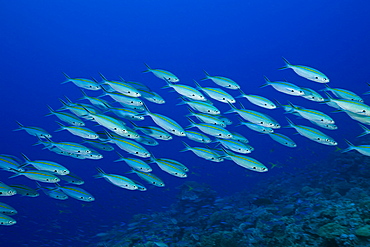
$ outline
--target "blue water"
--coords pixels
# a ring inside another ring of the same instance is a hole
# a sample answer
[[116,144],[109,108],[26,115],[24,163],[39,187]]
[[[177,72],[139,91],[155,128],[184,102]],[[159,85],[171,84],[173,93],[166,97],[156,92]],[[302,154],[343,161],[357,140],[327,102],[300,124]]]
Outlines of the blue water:
[[[123,190],[108,183],[102,179],[97,180],[92,177],[96,174],[95,167],[99,166],[108,172],[122,174],[130,169],[123,163],[112,163],[118,156],[114,153],[103,152],[103,160],[79,160],[58,155],[33,145],[37,140],[25,132],[13,132],[17,127],[16,120],[27,126],[39,126],[52,133],[56,141],[80,141],[66,131],[53,133],[58,128],[55,117],[44,117],[48,112],[46,104],[58,109],[61,105],[58,99],[67,96],[74,102],[82,96],[79,90],[73,83],[61,84],[64,80],[63,71],[72,77],[99,78],[99,71],[109,79],[118,80],[120,75],[127,80],[143,82],[166,99],[166,105],[147,104],[152,111],[171,117],[184,126],[189,125],[185,117],[187,110],[185,106],[175,106],[179,101],[176,93],[161,88],[166,83],[149,73],[144,74],[144,62],[153,67],[169,70],[178,76],[183,84],[194,86],[192,79],[201,80],[204,76],[203,69],[211,74],[226,76],[238,82],[247,94],[258,94],[285,103],[289,100],[298,105],[319,110],[331,115],[336,121],[339,129],[335,131],[322,130],[338,141],[340,149],[346,147],[344,139],[355,141],[355,137],[362,131],[358,124],[343,113],[330,113],[333,108],[300,98],[282,94],[270,87],[259,88],[264,83],[263,74],[274,80],[288,80],[298,85],[320,90],[324,86],[300,77],[291,70],[276,70],[284,65],[282,55],[292,63],[311,66],[325,73],[331,79],[330,86],[348,89],[359,94],[369,90],[367,86],[370,48],[370,37],[367,32],[369,21],[367,10],[370,4],[364,1],[206,1],[23,1],[3,1],[0,11],[0,69],[1,73],[0,94],[1,114],[0,153],[19,156],[21,152],[33,159],[52,160],[64,165],[84,179],[83,188],[95,195],[96,202],[86,203],[72,199],[58,201],[47,197],[43,194],[36,198],[14,196],[0,199],[18,209],[18,214],[13,217],[18,223],[10,227],[1,226],[0,233],[2,246],[58,246],[51,244],[40,245],[52,240],[65,246],[84,246],[88,242],[93,243],[95,234],[107,231],[114,225],[129,221],[133,215],[139,213],[164,210],[175,201],[179,186],[186,181],[196,181],[208,184],[222,197],[237,192],[247,190],[264,180],[285,172],[299,172],[300,168],[327,159],[329,154],[335,151],[335,147],[321,145],[294,134],[292,128],[280,131],[297,141],[298,148],[290,149],[271,141],[269,137],[255,133],[243,126],[230,128],[244,134],[256,149],[250,156],[271,167],[269,162],[282,164],[284,168],[275,168],[266,173],[254,173],[240,167],[229,161],[221,163],[206,162],[189,152],[179,153],[183,146],[179,137],[169,142],[161,141],[158,147],[148,147],[156,156],[175,159],[187,165],[191,172],[186,179],[177,178],[161,171],[153,165],[155,173],[165,181],[166,188],[149,187],[147,192]],[[282,124],[287,125],[282,109],[268,111],[257,107],[242,99],[245,107],[269,114]],[[4,171],[0,173],[0,180],[8,184],[21,183],[36,188],[35,183],[25,177],[7,178],[12,174]],[[296,123],[310,125],[307,121],[290,116]],[[225,104],[215,103],[224,112],[230,108]],[[155,125],[150,118],[137,124]],[[210,81],[203,81],[201,85],[216,86]],[[89,95],[96,96],[100,93],[88,91]],[[91,121],[87,126],[97,129]],[[235,96],[239,94],[235,91],[227,91]],[[365,102],[369,102],[369,96],[364,96]],[[231,116],[235,123],[238,118]],[[194,146],[200,145],[187,141]]]

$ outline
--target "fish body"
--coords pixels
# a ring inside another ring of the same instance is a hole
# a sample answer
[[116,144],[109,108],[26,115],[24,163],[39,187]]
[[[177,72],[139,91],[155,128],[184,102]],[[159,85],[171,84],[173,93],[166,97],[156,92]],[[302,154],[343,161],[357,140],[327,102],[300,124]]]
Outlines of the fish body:
[[276,105],[270,100],[264,97],[257,95],[246,94],[241,90],[239,88],[241,95],[236,98],[238,98],[243,97],[247,99],[247,100],[253,104],[261,107],[267,109],[275,109],[276,107]]
[[148,66],[150,65],[145,64],[145,65],[147,68],[147,70],[142,73],[146,73],[150,72],[154,74],[157,77],[161,79],[169,81],[175,83],[180,81],[179,78],[172,73],[166,70],[160,69],[153,69]]
[[119,175],[115,174],[108,174],[104,172],[101,168],[97,168],[98,172],[98,175],[93,176],[96,178],[104,178],[105,180],[118,187],[130,190],[134,190],[138,189],[135,183],[130,179],[124,176]]
[[297,146],[295,142],[293,140],[286,136],[282,134],[278,133],[269,133],[268,135],[275,141],[285,146],[290,147],[292,148]]
[[330,81],[328,77],[324,74],[318,70],[311,67],[300,65],[294,65],[290,64],[283,56],[284,63],[285,61],[285,66],[281,68],[280,69],[280,70],[287,69],[293,69],[294,72],[300,76],[312,81],[314,81],[320,83],[327,83]]
[[15,129],[14,131],[24,130],[29,134],[33,136],[35,136],[41,138],[48,137],[46,138],[50,138],[53,136],[50,134],[45,130],[39,127],[27,126],[22,125],[20,122],[16,121],[19,127],[20,128]]
[[77,86],[81,88],[83,88],[89,90],[93,90],[95,91],[100,89],[101,88],[99,84],[96,81],[83,78],[73,78],[69,77],[66,73],[63,73],[66,78],[66,82],[65,80],[62,84],[69,82],[71,82],[75,84]]
[[64,200],[68,199],[68,196],[63,192],[59,190],[58,190],[54,187],[46,187],[42,186],[38,183],[37,182],[38,189],[43,191],[46,195],[54,199],[60,200]]
[[21,184],[13,184],[8,186],[16,190],[18,194],[22,196],[35,197],[39,196],[39,193],[34,189],[28,186]]
[[302,95],[302,97],[311,101],[318,102],[324,102],[325,100],[321,95],[312,89],[304,87],[301,87],[301,88],[304,93],[304,95]]
[[357,101],[348,100],[344,99],[335,99],[331,97],[328,95],[329,96],[328,103],[334,103],[334,105],[329,105],[334,107],[338,106],[341,109],[345,111],[347,111],[360,115],[366,116],[370,116],[370,106],[367,105],[361,102]]
[[247,144],[237,141],[229,139],[216,139],[216,141],[220,143],[222,146],[235,152],[244,154],[251,153],[254,149],[253,147]]
[[192,147],[186,143],[184,142],[182,143],[185,145],[185,149],[184,149],[179,152],[191,151],[196,155],[201,158],[211,161],[216,162],[221,162],[224,160],[221,155],[220,155],[215,151],[211,149],[207,148],[197,147]]
[[284,81],[273,81],[275,82],[270,81],[265,75],[264,79],[265,78],[266,83],[260,87],[272,86],[275,90],[289,95],[298,96],[302,96],[304,95],[304,91],[298,86],[292,83],[291,83]]
[[12,196],[18,193],[17,192],[14,188],[13,188],[0,181],[0,196]]
[[172,136],[166,131],[161,128],[154,126],[139,126],[134,123],[131,122],[134,127],[135,130],[139,130],[146,135],[147,135],[156,139],[163,140],[171,140],[172,138]]
[[292,113],[296,113],[303,118],[304,118],[310,121],[319,122],[325,124],[334,124],[335,122],[331,117],[324,113],[316,110],[303,108],[303,107],[296,106],[290,103],[291,109],[287,112]]
[[260,172],[267,172],[268,170],[268,168],[260,162],[253,158],[243,155],[236,154],[229,151],[224,150],[225,154],[226,157],[230,159],[235,163],[240,166],[253,171]]
[[60,180],[57,176],[52,173],[47,171],[35,170],[29,170],[22,172],[18,172],[10,177],[11,178],[18,176],[23,175],[28,178],[32,180],[34,180],[47,183],[56,183],[60,181]]
[[55,162],[43,160],[33,160],[35,161],[30,160],[27,156],[22,153],[22,155],[25,160],[25,162],[23,166],[30,165],[39,170],[46,171],[56,174],[61,175],[66,175],[70,173],[70,171],[65,167]]
[[330,137],[318,130],[317,129],[306,126],[300,125],[295,125],[291,120],[287,118],[287,120],[289,124],[289,126],[293,128],[301,135],[309,139],[325,145],[335,146],[337,143],[334,139]]
[[185,133],[186,133],[186,137],[191,140],[201,143],[210,143],[211,141],[211,139],[207,136],[201,133],[194,131],[186,130]]
[[7,171],[15,171],[22,172],[26,170],[22,168],[20,163],[11,157],[6,155],[0,155],[0,169]]
[[113,135],[109,134],[109,140],[115,144],[121,149],[133,155],[138,156],[144,158],[150,157],[150,152],[149,154],[148,150],[138,143],[132,140],[118,137]]
[[[151,162],[156,163],[159,167],[159,168],[168,173],[174,176],[178,177],[183,178],[187,177],[187,175],[183,168],[184,166],[184,165],[177,161],[171,159],[167,159],[163,158],[159,159],[155,158],[152,154],[151,158]],[[188,170],[187,167],[186,170]]]
[[57,176],[62,180],[65,181],[65,182],[77,185],[81,185],[84,184],[84,181],[77,175],[72,172],[69,173],[69,174],[61,176]]
[[166,116],[159,114],[150,112],[148,108],[145,105],[145,115],[149,116],[157,125],[170,133],[179,136],[186,136],[184,129],[175,121],[172,119]]
[[182,98],[182,102],[177,105],[179,105],[186,104],[192,108],[193,109],[202,113],[213,115],[218,115],[220,114],[220,110],[211,104],[205,101],[189,101]]
[[220,102],[227,103],[234,103],[236,102],[233,96],[232,96],[223,90],[219,88],[207,87],[202,87],[198,82],[194,81],[197,89],[202,91],[206,94],[211,98]]
[[257,132],[262,133],[272,133],[275,131],[272,128],[263,126],[256,124],[248,122],[241,121],[240,124],[240,125],[244,125],[248,127],[250,129]]
[[17,210],[15,209],[11,206],[5,203],[0,202],[0,214],[11,215],[13,215],[17,214]]
[[114,162],[123,161],[133,169],[138,171],[147,172],[147,173],[152,171],[152,169],[147,163],[142,160],[130,157],[126,157],[126,158],[119,153],[117,151],[117,154],[121,157],[117,160]]
[[204,72],[206,76],[207,77],[201,80],[205,80],[209,79],[213,81],[216,84],[222,87],[224,87],[230,89],[236,90],[240,88],[240,86],[233,80],[229,78],[221,76],[213,76],[209,75],[205,70]]
[[279,123],[275,120],[266,114],[261,113],[256,111],[244,109],[239,109],[234,106],[231,104],[229,104],[231,108],[229,111],[225,112],[225,114],[230,113],[237,113],[244,119],[252,123],[271,128],[276,129],[281,127]]
[[68,123],[75,126],[85,126],[85,123],[80,119],[74,115],[70,114],[71,113],[55,111],[49,106],[48,107],[50,111],[50,113],[46,116],[54,115],[59,119],[64,122]]
[[126,83],[121,77],[121,81],[113,81],[107,80],[101,73],[100,75],[103,80],[102,84],[106,84],[108,85],[113,89],[118,92],[124,95],[132,97],[140,97],[141,95],[139,91],[134,87],[128,83]]
[[171,83],[172,82],[168,81],[167,82],[168,85],[162,88],[171,88],[173,89],[179,94],[193,100],[204,101],[206,101],[206,99],[202,93],[196,89],[190,86],[181,84],[177,84]]
[[15,220],[9,216],[8,215],[2,214],[0,212],[0,225],[6,225],[8,226],[13,225],[17,223],[16,220]]
[[186,115],[187,116],[193,116],[195,117],[202,122],[217,125],[222,127],[226,127],[226,124],[224,122],[214,115],[211,115],[203,113],[197,113],[193,111],[189,108],[190,114]]
[[335,96],[339,98],[353,101],[364,102],[364,100],[359,96],[353,92],[345,89],[337,88],[332,88],[325,84],[326,88],[322,90],[325,91],[329,91],[335,95]]
[[130,171],[133,173],[136,173],[140,178],[144,180],[150,184],[151,184],[158,187],[164,187],[165,185],[165,184],[160,178],[155,175],[151,173],[146,173],[141,171],[135,170]]
[[342,153],[347,152],[353,150],[355,150],[360,153],[366,156],[370,156],[370,145],[360,145],[356,146],[352,144],[352,143],[347,140],[345,140],[349,147],[343,150],[342,149]]
[[211,124],[203,123],[196,123],[190,119],[188,118],[191,123],[187,128],[197,127],[199,130],[206,134],[216,137],[225,139],[229,139],[232,138],[232,134],[227,130],[224,128],[223,127]]
[[59,190],[66,194],[67,195],[75,199],[87,202],[91,202],[95,200],[95,199],[90,193],[83,189],[79,187],[71,186],[61,186],[57,184],[57,190]]
[[94,131],[86,127],[76,126],[66,126],[63,124],[59,122],[56,122],[59,124],[60,128],[55,131],[56,132],[64,130],[66,130],[73,134],[74,135],[84,138],[89,139],[98,139],[99,137],[99,135]]

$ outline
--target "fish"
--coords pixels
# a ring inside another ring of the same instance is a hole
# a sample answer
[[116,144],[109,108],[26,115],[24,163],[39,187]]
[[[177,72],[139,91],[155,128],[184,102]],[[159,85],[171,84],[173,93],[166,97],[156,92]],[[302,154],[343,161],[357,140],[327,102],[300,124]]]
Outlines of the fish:
[[300,76],[312,81],[320,83],[327,83],[330,81],[328,77],[323,73],[318,70],[311,67],[300,65],[294,65],[290,64],[283,56],[284,63],[285,61],[285,66],[278,69],[280,70],[289,69],[293,69],[294,72]]
[[10,171],[13,172],[15,171],[22,172],[26,170],[22,168],[20,162],[19,162],[10,156],[1,154],[0,157],[0,169],[7,171]]
[[124,156],[117,152],[117,153],[120,157],[119,159],[114,161],[115,162],[123,161],[133,169],[136,170],[140,171],[145,172],[147,173],[152,171],[152,169],[147,163],[142,160],[130,157],[126,157],[126,159]]
[[136,139],[135,140],[140,143],[146,145],[151,146],[155,146],[159,145],[159,142],[158,142],[153,138],[149,136],[140,136],[140,138]]
[[101,109],[106,110],[111,108],[112,107],[109,102],[100,98],[98,98],[92,97],[88,96],[82,89],[80,90],[83,95],[84,96],[78,99],[79,100],[87,100],[93,105]]
[[302,97],[311,101],[318,102],[324,102],[325,100],[321,95],[312,89],[304,87],[300,87],[304,93],[304,95],[302,95]]
[[309,139],[314,141],[325,145],[335,146],[338,144],[337,143],[334,139],[330,137],[318,130],[317,129],[306,126],[300,125],[295,125],[290,119],[286,118],[289,124],[289,127],[291,127],[295,129],[299,134]]
[[8,226],[13,225],[17,223],[16,220],[15,220],[9,216],[8,215],[2,214],[0,212],[0,225],[6,225]]
[[155,175],[151,173],[146,173],[141,171],[135,170],[130,170],[132,171],[128,173],[136,173],[140,178],[144,180],[150,184],[151,184],[158,187],[164,187],[165,185],[165,184],[160,178]]
[[230,139],[244,143],[249,143],[249,140],[239,133],[231,131],[230,133],[232,134],[232,138]]
[[[357,101],[348,100],[344,99],[336,99],[332,98],[329,94],[325,94],[329,97],[328,98],[324,103],[326,103],[330,106],[334,107],[337,106],[342,110],[351,112],[359,115],[366,116],[370,116],[370,106],[367,105],[361,102]],[[330,104],[328,103],[334,103],[334,105]]]
[[21,184],[13,184],[8,186],[16,190],[18,194],[22,196],[35,197],[39,196],[39,193],[34,189],[28,186]]
[[60,128],[54,131],[56,132],[60,132],[58,131],[66,130],[73,134],[74,135],[84,138],[89,139],[98,139],[99,137],[99,135],[94,131],[86,127],[76,126],[67,126],[57,121],[56,121]]
[[155,123],[160,127],[172,134],[179,136],[186,136],[184,129],[175,121],[172,119],[166,116],[159,114],[150,112],[146,105],[144,105],[145,109],[145,115],[150,117],[153,121]]
[[276,109],[277,106],[270,100],[264,97],[257,95],[245,94],[240,88],[239,91],[241,94],[242,95],[235,97],[238,98],[246,98],[249,102],[253,104],[261,107],[267,109]]
[[157,93],[153,91],[149,91],[142,89],[139,88],[138,91],[141,93],[142,97],[150,102],[158,104],[164,104],[166,102],[164,98]]
[[271,138],[272,139],[277,142],[285,146],[290,147],[292,148],[297,146],[297,145],[293,140],[286,136],[280,133],[268,133],[268,134]]
[[262,87],[271,86],[276,90],[283,93],[290,95],[297,96],[302,96],[305,94],[303,90],[298,86],[292,83],[290,83],[286,81],[275,81],[273,82],[269,80],[265,75],[264,78],[266,83],[261,86]]
[[203,80],[201,81],[210,79],[211,80],[216,84],[222,87],[228,88],[229,89],[236,90],[240,88],[240,86],[236,82],[229,78],[221,76],[212,76],[209,74],[204,70],[206,77],[202,79]]
[[59,176],[58,177],[62,180],[68,183],[74,184],[76,185],[80,185],[84,184],[84,181],[79,176],[72,172],[69,172],[71,173],[65,175]]
[[106,84],[108,85],[117,92],[118,92],[124,95],[132,97],[140,97],[141,95],[139,91],[131,85],[128,83],[127,83],[121,78],[120,77],[121,81],[113,81],[107,80],[100,72],[100,75],[103,81],[102,84]]
[[17,192],[14,188],[13,188],[0,181],[0,196],[12,196],[18,193]]
[[201,158],[211,161],[216,162],[221,162],[224,160],[221,155],[220,155],[215,151],[211,149],[207,148],[197,147],[192,147],[186,143],[184,142],[182,143],[185,145],[185,149],[181,150],[180,151],[180,152],[191,151],[196,155]]
[[115,144],[121,149],[131,154],[144,158],[150,157],[150,154],[148,150],[138,143],[134,141],[129,139],[125,139],[117,136],[115,136],[107,132],[109,140],[109,141],[114,143]]
[[111,112],[112,112],[119,117],[127,119],[133,121],[139,121],[144,120],[144,116],[140,115],[141,114],[136,111],[131,109],[123,108],[112,107],[107,110]]
[[60,119],[62,121],[70,124],[76,126],[85,126],[85,123],[80,119],[74,115],[73,115],[69,113],[63,112],[59,112],[55,111],[49,106],[47,106],[50,112],[50,113],[45,116],[49,116],[53,115]]
[[325,89],[322,89],[322,91],[329,91],[335,95],[335,96],[339,98],[353,101],[364,102],[364,100],[359,96],[353,92],[345,89],[337,88],[332,88],[325,84]]
[[196,142],[203,143],[210,143],[211,141],[211,139],[207,136],[201,133],[195,131],[185,130],[186,136],[189,139]]
[[190,113],[191,114],[187,114],[186,117],[190,116],[194,116],[195,117],[202,122],[217,125],[222,127],[226,127],[226,124],[216,116],[215,115],[211,115],[203,113],[198,113],[194,112],[191,108],[188,108],[188,109]]
[[14,131],[24,130],[29,134],[33,136],[35,136],[41,138],[48,137],[46,138],[50,138],[53,136],[50,134],[45,130],[39,127],[29,126],[25,126],[20,123],[21,122],[16,121],[17,125],[18,123],[19,128],[15,129]]
[[179,94],[193,100],[204,101],[206,101],[207,100],[203,94],[198,90],[190,86],[181,84],[175,84],[167,80],[166,79],[167,85],[161,88],[171,88],[173,89]]
[[236,102],[233,96],[232,96],[223,90],[219,88],[207,87],[202,87],[198,82],[194,80],[194,81],[196,85],[196,89],[203,91],[206,94],[211,98],[220,102],[227,103],[234,103]]
[[352,143],[345,139],[346,143],[348,144],[348,148],[345,149],[341,151],[343,153],[348,152],[352,150],[355,150],[360,153],[366,156],[370,156],[370,145],[360,145],[356,146],[352,144]]
[[139,107],[143,105],[143,101],[140,98],[128,96],[123,94],[122,93],[113,91],[114,92],[107,91],[103,86],[102,88],[103,94],[97,97],[109,96],[110,97],[117,102],[122,103],[126,105]]
[[219,142],[222,146],[235,152],[240,153],[246,154],[247,153],[251,153],[254,149],[253,147],[247,144],[237,141],[229,139],[220,139],[216,138],[216,142]]
[[61,191],[67,195],[75,199],[87,202],[91,202],[95,200],[95,199],[90,193],[83,189],[79,187],[71,186],[62,186],[58,184],[56,184],[57,188],[55,189]]
[[181,98],[182,101],[176,105],[181,105],[186,104],[192,108],[193,109],[202,113],[204,113],[212,115],[220,115],[220,110],[211,104],[205,101],[196,101],[194,100],[190,101],[183,98]]
[[138,189],[138,188],[135,183],[130,179],[124,176],[119,175],[115,174],[108,174],[104,172],[101,168],[97,167],[98,174],[93,177],[98,178],[104,178],[105,180],[118,187],[130,190],[134,190]]
[[168,71],[161,69],[153,69],[147,64],[144,65],[147,67],[147,70],[143,71],[143,73],[147,73],[151,72],[152,73],[157,77],[161,79],[170,81],[171,82],[175,83],[180,81],[179,78],[172,73]]
[[23,167],[28,166],[26,165],[31,165],[35,168],[39,170],[46,171],[56,174],[61,175],[66,175],[70,173],[70,171],[65,167],[55,162],[43,160],[37,160],[31,161],[25,154],[21,153],[22,156],[25,160],[25,164],[24,162]]
[[171,140],[172,138],[172,136],[166,131],[161,128],[154,126],[139,126],[132,122],[130,123],[134,126],[134,130],[139,130],[143,133],[153,138],[161,140]]
[[242,121],[241,121],[239,125],[243,125],[254,131],[261,133],[272,133],[275,131],[272,128],[263,126],[256,124],[248,122]]
[[47,171],[35,170],[29,170],[22,172],[18,172],[10,177],[11,178],[17,177],[18,176],[23,175],[32,180],[34,180],[47,183],[56,183],[60,181],[60,180],[57,176],[52,173]]
[[58,190],[54,187],[46,187],[42,186],[38,183],[36,181],[38,189],[43,191],[45,194],[46,195],[54,199],[60,200],[64,200],[68,199],[68,196],[63,192],[59,190]]
[[255,124],[257,124],[266,127],[277,129],[281,127],[279,123],[275,120],[266,114],[251,110],[244,109],[239,109],[234,106],[235,105],[230,104],[228,105],[232,108],[228,111],[224,113],[226,114],[231,113],[238,113],[240,117],[244,118],[243,119]]
[[91,113],[93,112],[88,111],[88,117],[89,115],[92,119],[92,120],[96,122],[100,125],[110,130],[119,135],[123,135],[128,132],[127,127],[126,127],[124,122],[119,119],[103,114]]
[[303,118],[304,118],[310,121],[323,123],[324,124],[334,124],[335,122],[331,117],[324,113],[316,110],[311,109],[307,109],[299,106],[296,106],[289,102],[290,109],[286,112],[291,113],[296,113]]
[[46,137],[46,141],[42,141],[41,139],[35,144],[34,145],[42,144],[47,148],[49,149],[55,147],[66,152],[72,153],[75,154],[79,154],[86,153],[84,154],[92,153],[92,149],[89,148],[81,144],[72,142],[54,142],[47,138]]
[[114,147],[106,143],[104,143],[98,140],[83,140],[83,143],[86,143],[94,147],[95,148],[106,151],[113,151],[114,149]]
[[187,176],[186,172],[183,170],[184,164],[183,166],[180,162],[170,159],[161,158],[159,159],[154,157],[152,153],[150,162],[155,163],[159,166],[160,169],[168,173],[177,177],[184,178],[188,177]]
[[11,206],[5,203],[1,202],[0,203],[0,214],[10,215],[14,215],[18,213],[16,209],[15,209]]
[[83,78],[73,78],[69,77],[66,73],[63,73],[67,80],[61,83],[64,84],[68,82],[72,82],[73,83],[78,87],[83,88],[89,90],[93,90],[95,91],[100,89],[101,88],[99,84],[96,81]]
[[225,139],[229,139],[232,138],[232,134],[227,130],[224,128],[223,127],[211,124],[203,123],[196,123],[192,120],[189,117],[188,119],[191,124],[187,127],[185,128],[187,129],[191,128],[196,127],[201,131],[206,134],[216,137]]
[[236,154],[230,151],[223,149],[223,150],[225,154],[225,158],[231,159],[233,162],[240,166],[253,171],[260,172],[267,172],[268,170],[268,168],[256,159],[243,155]]

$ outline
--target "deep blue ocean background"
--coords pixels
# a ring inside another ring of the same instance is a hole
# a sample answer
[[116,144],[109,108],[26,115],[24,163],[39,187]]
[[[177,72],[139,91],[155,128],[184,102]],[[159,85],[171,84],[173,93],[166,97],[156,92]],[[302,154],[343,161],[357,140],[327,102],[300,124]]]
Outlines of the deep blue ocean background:
[[[143,82],[166,100],[164,105],[147,104],[150,110],[173,118],[184,127],[188,125],[186,107],[174,105],[179,102],[176,93],[161,88],[166,83],[149,73],[143,73],[146,63],[152,67],[169,70],[179,77],[181,83],[194,86],[193,79],[200,81],[204,76],[203,69],[213,75],[220,75],[231,78],[240,84],[243,91],[249,94],[258,94],[285,103],[289,100],[295,104],[325,112],[335,119],[339,129],[335,131],[321,130],[336,139],[340,148],[346,148],[345,139],[355,142],[362,129],[344,113],[331,113],[333,108],[300,98],[279,93],[271,87],[261,88],[264,74],[272,80],[287,80],[298,85],[318,90],[323,89],[323,85],[299,77],[291,70],[276,70],[284,65],[282,55],[293,64],[307,65],[318,69],[330,77],[330,86],[348,89],[360,95],[368,90],[370,39],[368,32],[370,3],[366,1],[273,1],[269,0],[257,1],[147,1],[21,1],[2,1],[0,12],[0,102],[1,106],[0,153],[19,156],[22,152],[32,159],[52,160],[64,165],[85,180],[84,188],[95,196],[96,202],[86,203],[72,199],[60,201],[49,198],[42,193],[36,198],[16,196],[0,199],[18,210],[18,214],[13,216],[18,224],[0,228],[1,246],[55,246],[49,240],[68,246],[85,246],[87,242],[94,243],[95,234],[107,231],[113,226],[128,223],[133,215],[164,210],[175,201],[179,186],[190,180],[208,184],[220,197],[254,188],[262,181],[285,173],[290,174],[300,173],[300,168],[326,161],[337,148],[318,144],[298,135],[291,129],[280,130],[297,142],[298,148],[290,149],[242,126],[229,128],[244,134],[256,150],[249,155],[271,168],[271,163],[281,164],[265,173],[256,173],[242,168],[230,161],[214,163],[203,160],[188,152],[180,153],[183,138],[177,137],[168,142],[161,141],[159,146],[149,148],[156,156],[176,159],[191,168],[187,179],[173,177],[152,164],[154,172],[166,182],[166,188],[149,187],[146,192],[124,190],[114,186],[101,179],[94,179],[97,165],[110,173],[125,174],[129,169],[125,163],[112,163],[117,157],[115,152],[103,152],[103,160],[80,160],[58,155],[33,144],[38,140],[24,131],[14,132],[17,127],[16,120],[27,126],[39,126],[51,132],[55,141],[81,141],[66,131],[52,132],[58,128],[54,116],[46,117],[48,104],[57,110],[61,105],[58,99],[68,96],[75,103],[81,96],[80,90],[73,83],[61,84],[65,79],[62,71],[73,77],[99,78],[99,72],[112,80],[118,80],[120,75],[126,80]],[[283,109],[269,111],[250,104],[246,99],[238,99],[248,108],[269,114],[283,125],[287,124]],[[22,176],[10,179],[11,172],[1,171],[0,181],[9,184],[24,184],[36,188],[35,182]],[[289,116],[295,123],[313,126],[305,120]],[[227,104],[215,103],[223,112],[229,110]],[[155,125],[149,118],[137,124]],[[205,86],[217,86],[208,80],[200,83]],[[98,96],[100,92],[87,91],[90,96]],[[87,122],[87,127],[96,128],[92,122]],[[234,97],[239,92],[228,90]],[[364,96],[365,102],[370,103],[369,96]],[[186,141],[195,147],[199,144]],[[236,123],[237,117],[229,115]],[[133,178],[140,180],[133,174],[128,174]]]

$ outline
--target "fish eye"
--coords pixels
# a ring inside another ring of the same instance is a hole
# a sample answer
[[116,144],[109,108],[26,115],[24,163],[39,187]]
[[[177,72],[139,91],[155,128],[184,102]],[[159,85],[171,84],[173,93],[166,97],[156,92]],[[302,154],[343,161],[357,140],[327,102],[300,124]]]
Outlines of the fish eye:
[[256,167],[253,167],[251,168],[256,169]]
[[318,77],[315,77],[315,79],[318,79]]

